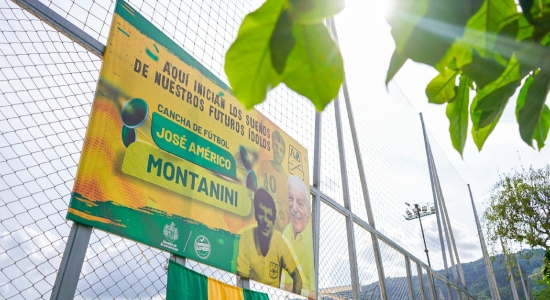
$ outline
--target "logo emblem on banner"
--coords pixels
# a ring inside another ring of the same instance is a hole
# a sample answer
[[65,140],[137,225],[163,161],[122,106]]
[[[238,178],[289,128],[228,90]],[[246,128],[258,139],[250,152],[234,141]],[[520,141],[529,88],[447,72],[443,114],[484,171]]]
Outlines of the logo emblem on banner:
[[288,168],[291,174],[296,175],[302,179],[303,181],[304,177],[304,173],[302,159],[302,155],[300,151],[291,145],[289,146],[288,167]]
[[270,261],[270,265],[269,276],[272,278],[277,278],[278,274],[279,274],[279,265],[275,263],[271,262]]
[[178,230],[175,226],[174,222],[173,222],[169,225],[165,225],[163,232],[164,235],[167,241],[172,243],[173,242],[178,239],[179,235],[178,234]]
[[199,235],[195,240],[194,244],[195,252],[201,259],[205,259],[209,257],[211,250],[210,243],[208,239],[204,236],[203,235]]
[[163,233],[165,240],[162,241],[160,245],[174,251],[178,251],[177,245],[173,243],[173,242],[177,240],[179,236],[178,230],[175,225],[173,221],[170,225],[167,224],[164,226]]

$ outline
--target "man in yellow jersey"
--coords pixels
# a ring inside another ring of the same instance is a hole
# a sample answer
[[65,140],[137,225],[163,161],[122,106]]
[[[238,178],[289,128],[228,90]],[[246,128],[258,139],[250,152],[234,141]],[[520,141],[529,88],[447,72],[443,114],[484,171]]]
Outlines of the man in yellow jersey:
[[[287,241],[290,246],[302,278],[302,295],[311,298],[315,298],[316,294],[313,254],[313,241],[311,215],[311,207],[308,192],[305,183],[297,175],[291,175],[288,180],[287,184],[288,194],[288,203],[291,222],[283,232],[283,236]],[[283,278],[284,288],[289,291],[293,284],[292,279],[288,274],[284,273]]]
[[282,163],[286,153],[285,142],[278,131],[272,131],[272,143],[273,159],[261,161],[257,173],[259,186],[274,195],[276,204],[277,218],[274,228],[282,232],[290,220],[288,213],[287,189],[286,182],[288,178],[288,174],[284,170]]
[[257,226],[243,232],[240,237],[238,258],[237,259],[237,274],[245,278],[249,278],[275,287],[280,288],[281,273],[283,269],[289,274],[292,279],[292,291],[296,293],[300,293],[302,289],[302,280],[292,255],[287,245],[279,231],[274,230],[274,222],[276,218],[275,204],[271,195],[261,187],[255,192],[254,199],[254,212]]

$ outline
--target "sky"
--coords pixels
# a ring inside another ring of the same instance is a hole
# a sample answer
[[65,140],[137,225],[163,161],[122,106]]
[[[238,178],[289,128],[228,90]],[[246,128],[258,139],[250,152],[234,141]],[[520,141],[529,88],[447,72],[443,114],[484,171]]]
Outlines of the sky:
[[[478,214],[482,215],[487,204],[488,192],[499,179],[499,174],[532,166],[539,169],[550,162],[550,149],[544,148],[540,152],[526,145],[520,137],[515,115],[515,94],[511,99],[499,123],[480,152],[469,135],[463,157],[453,148],[449,133],[449,122],[445,113],[445,105],[429,104],[424,91],[426,86],[437,73],[432,67],[409,61],[402,67],[387,88],[384,83],[385,75],[395,46],[391,34],[391,29],[385,20],[387,1],[346,1],[346,8],[335,17],[340,47],[344,58],[346,77],[352,100],[352,106],[356,111],[355,120],[360,141],[368,140],[362,144],[363,160],[367,173],[378,230],[403,245],[417,257],[422,258],[425,254],[416,250],[424,248],[415,236],[421,234],[419,229],[401,230],[408,225],[391,215],[403,206],[402,202],[433,201],[425,169],[425,157],[418,113],[422,113],[440,177],[462,263],[480,258],[481,252],[469,195],[466,184],[470,184]],[[435,218],[426,217],[422,220],[432,263],[441,263],[437,224]],[[501,248],[495,247],[488,250],[498,252]],[[395,188],[395,183],[404,188]]]
[[[499,174],[507,173],[513,169],[532,166],[537,169],[550,163],[550,147],[543,148],[541,152],[534,149],[524,143],[519,134],[519,128],[515,118],[515,101],[517,94],[512,96],[499,123],[480,152],[476,147],[470,133],[465,146],[463,157],[453,148],[448,129],[449,122],[445,114],[445,105],[429,104],[424,91],[426,86],[438,73],[433,67],[409,60],[401,69],[393,80],[415,109],[422,114],[427,128],[443,151],[466,183],[469,183],[478,206],[478,212],[483,210],[482,205],[490,188],[499,180]],[[363,43],[375,42],[369,48],[369,55],[375,55],[378,61],[377,68],[385,72],[389,64],[391,54],[395,46],[390,33],[391,28],[384,20],[388,6],[388,1],[367,2],[347,1],[346,8],[336,19],[339,26],[339,35],[349,34],[356,35],[358,24],[346,21],[361,15],[374,30],[368,30],[368,38],[362,37]],[[472,125],[470,120],[468,133]]]
[[[492,184],[498,180],[498,174],[522,166],[540,167],[550,162],[550,149],[543,149],[542,153],[530,148],[520,139],[514,115],[514,102],[510,104],[503,117],[482,151],[478,152],[470,137],[467,143],[463,158],[452,148],[444,106],[429,105],[423,90],[436,73],[431,67],[408,62],[396,76],[389,88],[396,98],[401,92],[409,101],[391,101],[383,82],[390,57],[394,47],[389,28],[384,19],[386,1],[346,1],[347,8],[335,18],[349,78],[351,96],[363,93],[370,95],[368,106],[360,107],[361,99],[354,98],[352,105],[364,114],[355,115],[361,143],[365,152],[363,158],[368,170],[368,180],[379,230],[422,260],[424,255],[417,223],[407,223],[400,214],[405,212],[404,201],[410,201],[408,197],[426,202],[432,196],[427,173],[425,152],[417,112],[422,112],[428,130],[433,137],[431,141],[433,149],[440,147],[442,151],[434,150],[434,155],[440,155],[438,161],[450,161],[458,173],[447,164],[438,169],[442,177],[456,180],[456,184],[442,183],[449,199],[448,205],[456,212],[472,211],[464,183],[470,183],[480,213],[483,209],[483,201]],[[336,286],[349,281],[349,272],[341,267],[347,263],[348,257],[343,217],[323,205],[321,219],[331,221],[323,223],[321,248],[331,250],[320,254],[323,261],[322,274],[343,274],[322,279],[324,286]],[[307,102],[298,104],[290,111],[281,114],[280,105],[284,105],[285,101],[293,101],[297,98],[279,90],[270,96],[269,102],[261,108],[263,113],[275,115],[274,120],[307,146],[312,145],[313,129],[304,130],[303,124],[298,121]],[[466,261],[478,259],[480,253],[473,220],[469,217],[462,223],[455,223],[453,229],[460,239],[461,256]],[[356,232],[358,258],[361,269],[360,277],[362,283],[373,282],[376,274],[372,258],[372,250],[368,233],[357,226]],[[342,199],[339,175],[330,172],[338,167],[337,150],[332,140],[332,147],[323,157],[326,170],[323,174],[325,183],[322,190],[338,201]],[[202,40],[189,37],[183,40],[185,49],[209,64],[209,68],[216,72],[222,69],[222,60],[213,60],[219,53],[212,54],[200,49]],[[392,277],[402,276],[404,269],[396,251],[382,243],[387,274]],[[423,219],[430,255],[442,257],[438,251],[438,234],[434,216]],[[210,20],[204,11],[200,21],[210,21],[209,35],[227,33],[233,29],[223,28],[225,20]],[[360,193],[351,196],[354,213],[365,219],[364,205]],[[35,245],[29,244],[29,252],[36,253],[38,248],[45,247],[52,243],[37,238]],[[48,248],[44,252],[45,257],[54,256],[62,251]],[[358,190],[357,175],[350,175],[350,185]],[[328,106],[326,121],[331,122],[330,114],[334,115],[333,106]],[[101,30],[103,40],[109,26],[103,26]],[[225,47],[231,42],[229,37],[224,37],[223,42]],[[357,170],[350,164],[348,172],[356,174]],[[163,24],[165,30],[169,32],[169,24]],[[329,132],[328,137],[335,137],[334,132]],[[392,113],[381,117],[383,111]],[[286,98],[281,102],[277,102],[276,98]],[[399,120],[394,123],[386,118]],[[103,264],[98,260],[91,263]],[[403,188],[395,188],[396,183]],[[109,251],[101,251],[107,256]],[[314,111],[309,107],[308,114]],[[176,37],[181,32],[175,31]],[[27,233],[34,236],[35,232]],[[72,20],[76,25],[78,20]]]

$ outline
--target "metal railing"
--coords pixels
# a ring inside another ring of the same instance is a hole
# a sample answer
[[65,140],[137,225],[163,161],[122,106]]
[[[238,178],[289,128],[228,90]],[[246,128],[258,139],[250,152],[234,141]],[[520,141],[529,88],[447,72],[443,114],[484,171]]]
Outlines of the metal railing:
[[[472,230],[475,226],[472,209],[457,211],[457,207],[470,207],[467,187],[442,152],[425,132],[416,112],[395,84],[390,84],[387,92],[383,85],[364,79],[372,72],[355,66],[369,62],[346,61],[346,82],[337,100],[322,113],[317,113],[309,102],[284,87],[276,88],[258,109],[307,148],[314,159],[310,167],[314,222],[315,254],[320,299],[473,299],[466,289],[460,264],[482,258],[482,251]],[[55,294],[55,279],[65,268],[61,262],[66,247],[84,247],[82,258],[71,258],[83,262],[79,277],[71,275],[76,285],[75,299],[112,298],[164,298],[166,291],[166,264],[170,254],[92,228],[89,241],[74,242],[70,231],[86,230],[64,220],[85,133],[114,6],[112,1],[72,1],[0,0],[0,296],[7,299],[43,299]],[[224,53],[234,39],[241,19],[260,4],[237,1],[160,1],[153,2],[129,1],[146,17],[224,81],[223,63]],[[404,202],[426,202],[449,207],[449,212],[423,219],[427,247],[430,252],[431,268],[426,260],[419,225],[402,218],[406,208]],[[186,259],[186,266],[230,284],[238,285],[238,276]],[[250,288],[268,293],[271,299],[300,298],[291,294],[250,280]],[[357,44],[344,36],[338,39],[344,55]],[[333,20],[328,24],[336,35],[337,26]],[[353,10],[353,2],[348,4],[348,10]]]

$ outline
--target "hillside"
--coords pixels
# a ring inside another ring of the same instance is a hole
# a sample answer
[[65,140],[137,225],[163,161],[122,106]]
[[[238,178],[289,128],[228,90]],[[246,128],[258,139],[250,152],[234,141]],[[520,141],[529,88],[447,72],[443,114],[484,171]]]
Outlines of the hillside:
[[[491,299],[483,258],[476,261],[462,264],[468,291],[479,300]],[[528,287],[535,291],[541,289],[543,286],[537,286],[529,277],[534,271],[542,266],[542,262],[543,250],[525,250],[518,254],[519,263],[523,272],[523,277],[530,281]],[[513,300],[510,284],[507,275],[507,271],[504,262],[503,256],[499,255],[493,260],[492,265],[499,290],[500,295],[502,300]],[[407,282],[405,277],[398,277],[394,278],[387,278],[386,281],[389,299],[408,299],[408,293]],[[362,286],[361,299],[381,299],[379,287],[377,282]],[[516,287],[520,299],[525,299],[523,289],[517,268],[515,266],[513,270]],[[437,293],[446,295],[446,287],[440,282],[436,280],[436,287]],[[332,295],[342,299],[351,297],[351,291],[347,290]],[[412,280],[415,288],[415,294],[419,294],[418,285],[418,277],[414,276]],[[426,287],[426,292],[428,292],[427,277],[424,276],[423,280]],[[448,270],[452,281],[453,279],[452,270]],[[444,269],[437,272],[444,275]],[[459,299],[455,295],[454,299]]]
[[[486,278],[484,262],[481,259],[474,262],[462,264],[464,271],[468,288],[471,294],[475,296],[480,300],[487,299],[491,299],[488,282]],[[503,255],[498,255],[493,261],[492,265],[499,290],[502,300],[513,299],[510,285],[504,261]],[[542,260],[543,250],[525,250],[518,254],[519,263],[523,272],[523,277],[527,280],[529,275],[533,273],[533,271],[542,266]],[[521,280],[516,268],[514,268],[513,273],[519,298],[521,299],[525,298]],[[530,281],[531,287],[535,290],[542,288],[537,286],[535,282]]]

